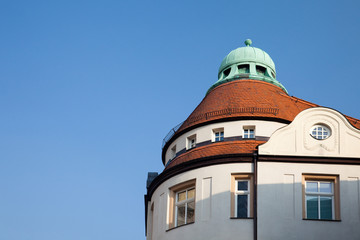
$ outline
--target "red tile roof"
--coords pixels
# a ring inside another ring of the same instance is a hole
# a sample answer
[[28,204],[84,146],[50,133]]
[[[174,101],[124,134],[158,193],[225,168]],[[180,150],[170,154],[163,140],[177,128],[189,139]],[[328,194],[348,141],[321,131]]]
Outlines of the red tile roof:
[[230,155],[236,154],[240,154],[253,153],[256,149],[257,146],[267,141],[251,140],[242,140],[240,141],[218,142],[207,145],[206,146],[198,147],[188,151],[172,160],[167,166],[166,169],[170,168],[181,163],[201,158]]
[[[291,122],[302,111],[306,109],[320,106],[301,99],[287,95],[282,89],[272,84],[266,82],[255,80],[246,79],[229,82],[222,84],[212,90],[201,102],[176,132],[175,135],[181,134],[191,127],[216,120],[228,119],[241,117],[250,118],[269,118],[285,122]],[[234,154],[252,153],[258,145],[265,141],[245,140],[247,141],[239,141],[215,143],[201,147],[198,147],[183,154],[174,159],[166,168],[167,169],[178,164],[200,158],[223,155]],[[360,120],[345,116],[354,127],[360,129]],[[165,156],[166,146],[163,150],[163,162]]]
[[[318,107],[319,105],[294,97],[288,95],[280,88],[272,84],[263,81],[244,79],[222,84],[212,90],[202,101],[190,115],[177,132],[181,132],[190,127],[207,122],[219,119],[241,117],[252,117],[273,118],[290,122],[303,110],[313,107]],[[351,124],[360,129],[360,120],[345,116]]]

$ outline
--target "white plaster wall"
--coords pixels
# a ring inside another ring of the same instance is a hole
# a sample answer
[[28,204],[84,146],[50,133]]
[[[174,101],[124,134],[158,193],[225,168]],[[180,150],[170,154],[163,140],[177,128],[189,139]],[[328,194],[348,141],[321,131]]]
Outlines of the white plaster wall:
[[[240,163],[238,164],[232,164],[216,165],[197,169],[184,173],[178,175],[162,183],[154,192],[151,201],[154,205],[153,229],[152,240],[173,240],[177,239],[208,240],[231,240],[240,238],[245,240],[249,239],[253,239],[253,219],[230,219],[230,206],[231,196],[230,192],[231,182],[231,173],[251,173],[253,169],[251,163]],[[168,230],[169,198],[169,189],[173,186],[192,179],[196,179],[196,194],[195,223]],[[162,201],[162,196],[165,196],[166,201]],[[152,224],[148,222],[148,227]]]
[[[306,156],[317,156],[340,157],[345,157],[360,158],[360,130],[353,127],[341,113],[329,108],[318,107],[305,110],[298,114],[292,123],[287,126],[277,130],[265,144],[259,146],[259,154],[270,155]],[[331,131],[330,137],[324,140],[318,140],[313,138],[310,134],[310,130],[316,124],[322,124],[327,126]]]
[[278,129],[286,125],[286,124],[275,122],[270,121],[252,120],[245,120],[243,121],[232,121],[228,122],[218,123],[211,124],[194,129],[180,136],[171,144],[167,150],[165,160],[166,158],[165,165],[172,157],[171,150],[176,144],[176,152],[180,151],[185,148],[186,148],[187,138],[195,134],[196,134],[196,143],[212,140],[213,133],[213,129],[224,128],[224,138],[230,137],[241,136],[243,135],[243,126],[255,126],[255,132],[256,136],[269,137]]
[[[306,239],[321,239],[334,240],[343,239],[356,240],[360,239],[360,200],[359,192],[360,166],[348,165],[303,164],[288,163],[258,162],[258,240],[285,239],[299,240]],[[339,175],[340,185],[340,222],[334,221],[324,221],[302,220],[302,173],[327,174],[334,174]]]

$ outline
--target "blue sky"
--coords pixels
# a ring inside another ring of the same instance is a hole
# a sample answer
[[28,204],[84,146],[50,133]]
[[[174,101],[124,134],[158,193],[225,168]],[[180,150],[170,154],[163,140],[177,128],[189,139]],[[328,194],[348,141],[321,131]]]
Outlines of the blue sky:
[[158,1],[35,1],[2,1],[0,3],[0,133],[0,240],[81,240],[144,239],[144,209],[143,196],[146,191],[145,184],[148,171],[162,171],[161,141],[170,129],[185,119],[203,98],[207,90],[217,79],[217,71],[222,59],[232,50],[243,45],[245,38],[251,38],[254,46],[269,52],[276,65],[278,79],[292,95],[324,106],[331,107],[345,114],[360,119],[359,103],[360,29],[359,1]]

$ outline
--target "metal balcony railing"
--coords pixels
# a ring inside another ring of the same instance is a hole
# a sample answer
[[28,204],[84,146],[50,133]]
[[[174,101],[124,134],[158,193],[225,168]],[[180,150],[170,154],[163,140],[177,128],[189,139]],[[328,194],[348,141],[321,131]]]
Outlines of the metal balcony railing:
[[[214,118],[230,116],[234,114],[245,113],[250,113],[255,114],[253,113],[269,114],[276,115],[280,112],[278,108],[270,108],[248,107],[243,107],[241,108],[228,108],[209,112],[193,116],[187,119],[187,124],[191,124],[195,122],[206,120],[210,120]],[[162,147],[163,148],[166,144],[180,127],[181,127],[184,122],[182,122],[170,130],[163,140]]]

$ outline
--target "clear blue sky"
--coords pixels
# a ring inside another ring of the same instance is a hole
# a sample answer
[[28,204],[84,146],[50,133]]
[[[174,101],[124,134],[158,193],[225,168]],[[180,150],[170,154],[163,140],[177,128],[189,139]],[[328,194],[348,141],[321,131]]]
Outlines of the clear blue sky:
[[207,90],[217,79],[217,71],[221,61],[231,50],[241,46],[246,38],[251,38],[255,47],[261,48],[270,54],[276,64],[278,80],[287,88],[290,94],[321,105],[334,108],[343,113],[360,119],[360,76],[360,28],[359,1],[275,1],[88,1],[35,1],[2,0],[0,6],[0,240],[89,240],[144,239],[144,209],[143,196],[146,192],[145,183],[148,171],[162,171],[161,144],[163,138],[171,128],[186,118],[202,99]]

